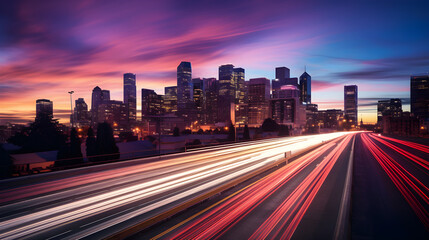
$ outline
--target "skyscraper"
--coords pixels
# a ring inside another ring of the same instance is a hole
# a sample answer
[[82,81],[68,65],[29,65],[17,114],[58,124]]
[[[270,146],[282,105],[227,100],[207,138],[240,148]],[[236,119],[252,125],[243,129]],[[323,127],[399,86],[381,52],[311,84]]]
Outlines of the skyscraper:
[[217,121],[218,105],[218,81],[214,78],[205,78],[203,79],[204,101],[203,120],[204,124],[213,124]]
[[411,113],[413,113],[415,117],[419,118],[428,128],[429,120],[429,74],[423,74],[421,75],[415,75],[411,76],[410,83],[410,88],[411,94],[410,92]]
[[163,113],[163,109],[162,107],[163,103],[163,99],[162,95],[158,95],[154,90],[150,89],[141,89],[142,93],[142,121],[146,120],[150,120],[148,117],[159,115]]
[[185,117],[185,118],[189,117],[189,113],[193,107],[192,74],[191,63],[182,61],[177,68],[177,110],[180,115]]
[[377,106],[377,124],[381,124],[383,117],[383,116],[400,117],[402,113],[402,103],[401,99],[391,99],[389,100],[379,100]]
[[46,118],[52,119],[53,117],[53,102],[47,99],[40,99],[36,100],[36,120]]
[[79,99],[75,100],[74,117],[77,126],[80,127],[85,126],[89,126],[90,124],[90,119],[87,105],[83,98],[77,98]]
[[177,111],[177,86],[172,86],[168,87],[165,87],[164,93],[165,91],[164,100],[164,108],[166,113],[176,113]]
[[135,124],[136,120],[136,75],[132,73],[125,73],[123,77],[124,90],[123,95],[124,93],[124,103],[126,107],[127,117],[129,123],[129,127]]
[[108,90],[103,90],[99,87],[97,86],[93,89],[92,93],[91,108],[91,117],[92,125],[94,125],[98,123],[98,122],[102,122],[102,119],[99,119],[98,115],[99,115],[98,107],[105,101],[109,101],[110,99],[110,91]]
[[235,103],[236,91],[236,85],[234,81],[234,66],[231,64],[227,64],[219,66],[218,99],[218,111],[217,118],[218,122],[222,122],[226,123],[231,122],[231,104]]
[[203,82],[204,81],[200,78],[194,78],[193,80],[192,78],[193,88],[193,100],[195,105],[196,115],[197,115],[196,118],[199,122],[200,121],[202,120],[203,107],[204,107],[203,103],[204,99]]
[[278,67],[275,69],[275,73],[276,79],[280,80],[284,80],[285,79],[290,78],[290,69],[286,67]]
[[306,109],[304,105],[302,105],[299,99],[300,97],[300,91],[297,86],[293,85],[284,85],[278,92],[278,98],[274,98],[270,100],[270,107],[269,116],[279,124],[288,125],[296,129],[301,129],[305,126],[306,120]]
[[278,98],[278,92],[281,88],[283,86],[287,85],[291,85],[298,86],[298,79],[296,78],[290,78],[290,72],[289,68],[285,67],[277,67],[275,70],[276,77],[277,78],[272,81],[272,92],[273,98]]
[[300,76],[299,80],[299,84],[301,92],[300,101],[304,103],[311,104],[311,76],[306,72],[305,72]]
[[246,92],[245,85],[245,70],[242,68],[234,68],[233,71],[233,81],[235,85],[235,103],[240,104],[246,103],[245,102],[245,96]]
[[128,129],[125,128],[128,123],[127,116],[127,112],[125,104],[121,101],[109,100],[104,100],[98,107],[98,122],[105,122],[109,123],[112,127],[114,132],[114,134],[118,134],[123,131]]
[[358,87],[355,85],[347,85],[345,86],[344,87],[344,116],[349,119],[349,123],[351,123],[351,127],[356,127],[358,118],[357,119],[358,111]]
[[255,78],[249,80],[248,90],[249,108],[249,120],[248,118],[249,125],[257,126],[263,123],[263,122],[268,116],[269,106],[268,102],[270,98],[270,80],[265,78]]

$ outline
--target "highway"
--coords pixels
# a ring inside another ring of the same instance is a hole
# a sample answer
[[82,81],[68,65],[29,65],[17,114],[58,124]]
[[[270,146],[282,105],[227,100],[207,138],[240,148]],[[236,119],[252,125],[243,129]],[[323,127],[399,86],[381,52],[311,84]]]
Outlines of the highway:
[[354,166],[352,200],[352,235],[354,239],[429,239],[429,187],[429,146],[373,134],[362,134],[357,137]]
[[[332,143],[324,144],[325,148],[349,147],[353,133],[333,133],[318,135],[271,139],[226,145],[183,153],[82,168],[37,175],[0,181],[0,239],[78,239],[83,238],[98,239],[110,236],[140,222],[146,221],[210,192],[224,185],[263,168],[273,166],[283,160],[285,152],[295,153],[312,146],[334,139],[342,139],[343,143]],[[308,194],[314,194],[314,188],[319,188],[319,177],[324,180],[335,164],[342,149],[329,153],[329,161],[322,161],[319,170],[299,189]],[[297,204],[308,204],[297,196],[290,200]],[[288,165],[288,169],[298,165],[294,163]]]
[[264,176],[245,183],[228,192],[197,206],[153,227],[134,235],[131,239],[288,239],[292,238],[301,239],[327,239],[342,238],[347,233],[342,231],[347,228],[347,209],[350,203],[346,197],[350,195],[351,175],[351,155],[355,134],[349,134],[319,147],[288,164]]
[[314,150],[285,166],[279,167],[270,172],[251,179],[220,195],[212,198],[148,229],[144,230],[128,239],[429,239],[429,230],[428,226],[429,146],[370,133],[359,133],[341,137]]

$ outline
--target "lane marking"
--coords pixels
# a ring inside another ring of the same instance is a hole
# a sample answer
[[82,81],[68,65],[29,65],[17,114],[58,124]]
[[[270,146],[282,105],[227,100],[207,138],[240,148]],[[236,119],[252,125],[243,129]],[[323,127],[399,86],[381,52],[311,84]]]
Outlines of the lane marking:
[[61,233],[47,239],[45,240],[50,240],[56,238],[60,236],[68,233],[72,231],[73,230],[68,230],[68,231]]
[[152,238],[151,239],[151,240],[155,240],[160,238],[174,230],[181,226],[197,217],[211,209],[222,203],[227,200],[231,198],[250,187],[261,181],[266,178],[270,176],[271,174],[268,175],[247,186],[221,200],[210,206],[204,209],[188,218],[170,228]]
[[353,138],[353,141],[349,157],[347,172],[346,179],[342,196],[341,201],[340,207],[338,215],[337,220],[334,237],[335,240],[343,239],[347,239],[346,225],[347,217],[347,216],[349,212],[346,208],[350,208],[351,194],[352,177],[353,171],[352,173],[353,165],[353,156],[355,143],[356,139],[356,134]]

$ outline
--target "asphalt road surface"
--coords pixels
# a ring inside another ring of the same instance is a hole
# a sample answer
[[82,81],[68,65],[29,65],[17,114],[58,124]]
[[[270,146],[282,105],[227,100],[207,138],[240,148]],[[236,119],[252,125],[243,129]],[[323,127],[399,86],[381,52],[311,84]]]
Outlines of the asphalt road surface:
[[253,172],[284,157],[285,152],[295,152],[316,144],[350,134],[350,132],[272,139],[234,144],[199,150],[187,153],[169,155],[161,158],[149,158],[51,173],[0,181],[0,239],[69,239],[88,238],[95,239],[104,238],[129,227],[158,215],[240,177]]
[[[214,238],[223,239],[332,239],[338,236],[346,236],[348,226],[347,213],[342,211],[349,206],[344,199],[344,195],[350,195],[345,184],[347,176],[351,176],[351,171],[348,171],[350,165],[354,134],[349,134],[326,144],[308,153],[289,164],[265,175],[243,184],[217,197],[205,202],[135,235],[129,239],[210,239]],[[339,226],[342,233],[337,233]],[[346,219],[343,223],[340,219]]]

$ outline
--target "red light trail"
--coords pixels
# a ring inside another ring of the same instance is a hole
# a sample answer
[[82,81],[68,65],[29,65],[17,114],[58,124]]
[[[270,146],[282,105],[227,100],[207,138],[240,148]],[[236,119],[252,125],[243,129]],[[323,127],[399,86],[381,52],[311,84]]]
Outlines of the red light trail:
[[[172,239],[214,239],[218,238],[225,233],[275,192],[277,191],[302,170],[333,147],[336,143],[329,143],[287,165],[269,175],[258,182],[254,185],[218,206],[189,225],[182,230],[170,238]],[[282,238],[291,236],[332,168],[338,158],[353,137],[353,133],[343,138],[338,139],[336,142],[341,141],[305,179],[283,203],[264,226],[257,230],[252,237],[254,239],[259,239],[263,238],[271,232],[276,225],[282,225],[293,215],[292,223],[288,227],[287,231],[283,234]],[[283,217],[286,212],[290,212],[285,221],[281,222]],[[292,211],[287,211],[292,207],[294,207]]]
[[[364,144],[368,149],[401,193],[418,217],[429,231],[429,217],[428,213],[429,197],[428,199],[429,188],[408,171],[378,146],[376,144],[373,139],[375,139],[374,135],[362,134],[362,140]],[[381,141],[379,142],[385,145],[385,142]],[[407,157],[404,153],[400,152]]]

